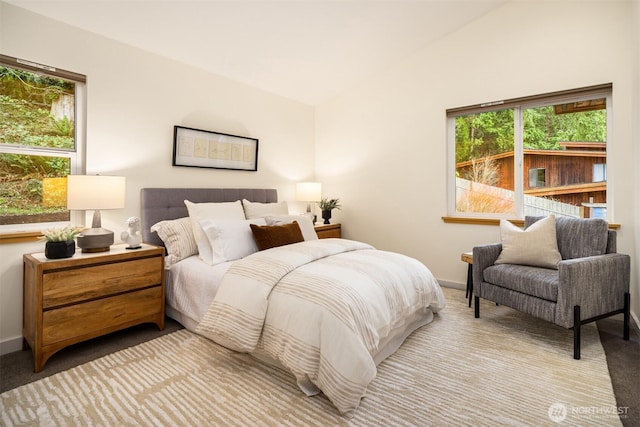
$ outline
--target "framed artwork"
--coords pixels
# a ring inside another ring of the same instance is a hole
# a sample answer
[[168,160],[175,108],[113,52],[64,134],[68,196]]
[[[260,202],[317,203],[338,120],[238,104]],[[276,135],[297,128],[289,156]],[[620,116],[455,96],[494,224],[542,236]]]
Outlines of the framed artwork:
[[258,139],[226,134],[217,132],[201,130],[174,125],[173,166],[179,166],[209,168],[253,171],[257,171],[258,149]]

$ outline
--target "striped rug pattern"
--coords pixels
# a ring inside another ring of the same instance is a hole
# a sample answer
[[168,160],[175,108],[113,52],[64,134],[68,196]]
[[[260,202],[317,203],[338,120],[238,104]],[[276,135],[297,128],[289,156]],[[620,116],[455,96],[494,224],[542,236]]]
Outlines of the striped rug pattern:
[[460,426],[525,426],[582,425],[621,425],[603,351],[595,324],[583,328],[582,360],[572,359],[572,336],[570,331],[488,302],[483,302],[480,319],[473,319],[473,309],[466,307],[463,291],[444,289],[449,304],[431,323],[412,334],[400,349],[378,367],[378,372],[359,408],[351,417],[342,417],[324,396],[306,397],[297,387],[292,376],[282,370],[264,365],[247,355],[232,352],[186,330],[173,333],[6,392],[0,395],[0,425],[137,426]]

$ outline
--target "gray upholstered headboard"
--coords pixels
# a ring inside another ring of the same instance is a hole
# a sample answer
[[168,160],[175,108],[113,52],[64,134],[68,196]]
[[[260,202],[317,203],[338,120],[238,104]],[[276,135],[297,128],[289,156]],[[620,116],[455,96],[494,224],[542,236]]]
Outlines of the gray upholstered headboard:
[[150,231],[150,227],[160,221],[176,219],[188,216],[188,211],[183,200],[188,200],[195,203],[212,202],[231,202],[244,199],[255,202],[268,203],[277,202],[277,190],[273,189],[220,188],[142,188],[141,193],[141,216],[143,241],[150,244],[163,245],[163,243],[156,233]]

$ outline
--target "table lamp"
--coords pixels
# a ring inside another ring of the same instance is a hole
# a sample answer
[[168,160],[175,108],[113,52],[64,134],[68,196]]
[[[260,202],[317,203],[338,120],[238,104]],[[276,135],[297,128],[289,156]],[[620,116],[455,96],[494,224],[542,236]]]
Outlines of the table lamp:
[[125,177],[94,175],[68,175],[67,180],[67,208],[71,210],[94,210],[91,228],[84,230],[77,238],[77,245],[84,252],[102,252],[109,251],[110,246],[114,243],[114,235],[113,231],[102,228],[100,210],[109,209],[120,209],[125,207]]
[[[307,207],[306,212],[311,214],[311,202],[317,202],[321,200],[321,194],[322,192],[321,183],[315,182],[301,182],[296,184],[296,201],[307,202]],[[314,214],[314,224],[316,217]]]

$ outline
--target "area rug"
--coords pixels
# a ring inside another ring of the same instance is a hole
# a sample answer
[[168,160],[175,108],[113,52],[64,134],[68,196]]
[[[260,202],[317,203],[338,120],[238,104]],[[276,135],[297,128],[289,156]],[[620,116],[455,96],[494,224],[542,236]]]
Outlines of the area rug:
[[292,376],[282,370],[264,365],[247,355],[232,352],[186,330],[181,330],[6,392],[0,395],[0,424],[6,426],[22,425],[143,426],[428,426],[485,426],[621,425],[603,351],[595,324],[582,327],[582,360],[572,359],[572,332],[507,308],[486,302],[481,307],[481,319],[475,319],[462,291],[446,288],[447,306],[432,322],[412,334],[398,351],[379,366],[377,374],[359,408],[351,417],[342,416],[323,395],[307,397],[298,389]]

